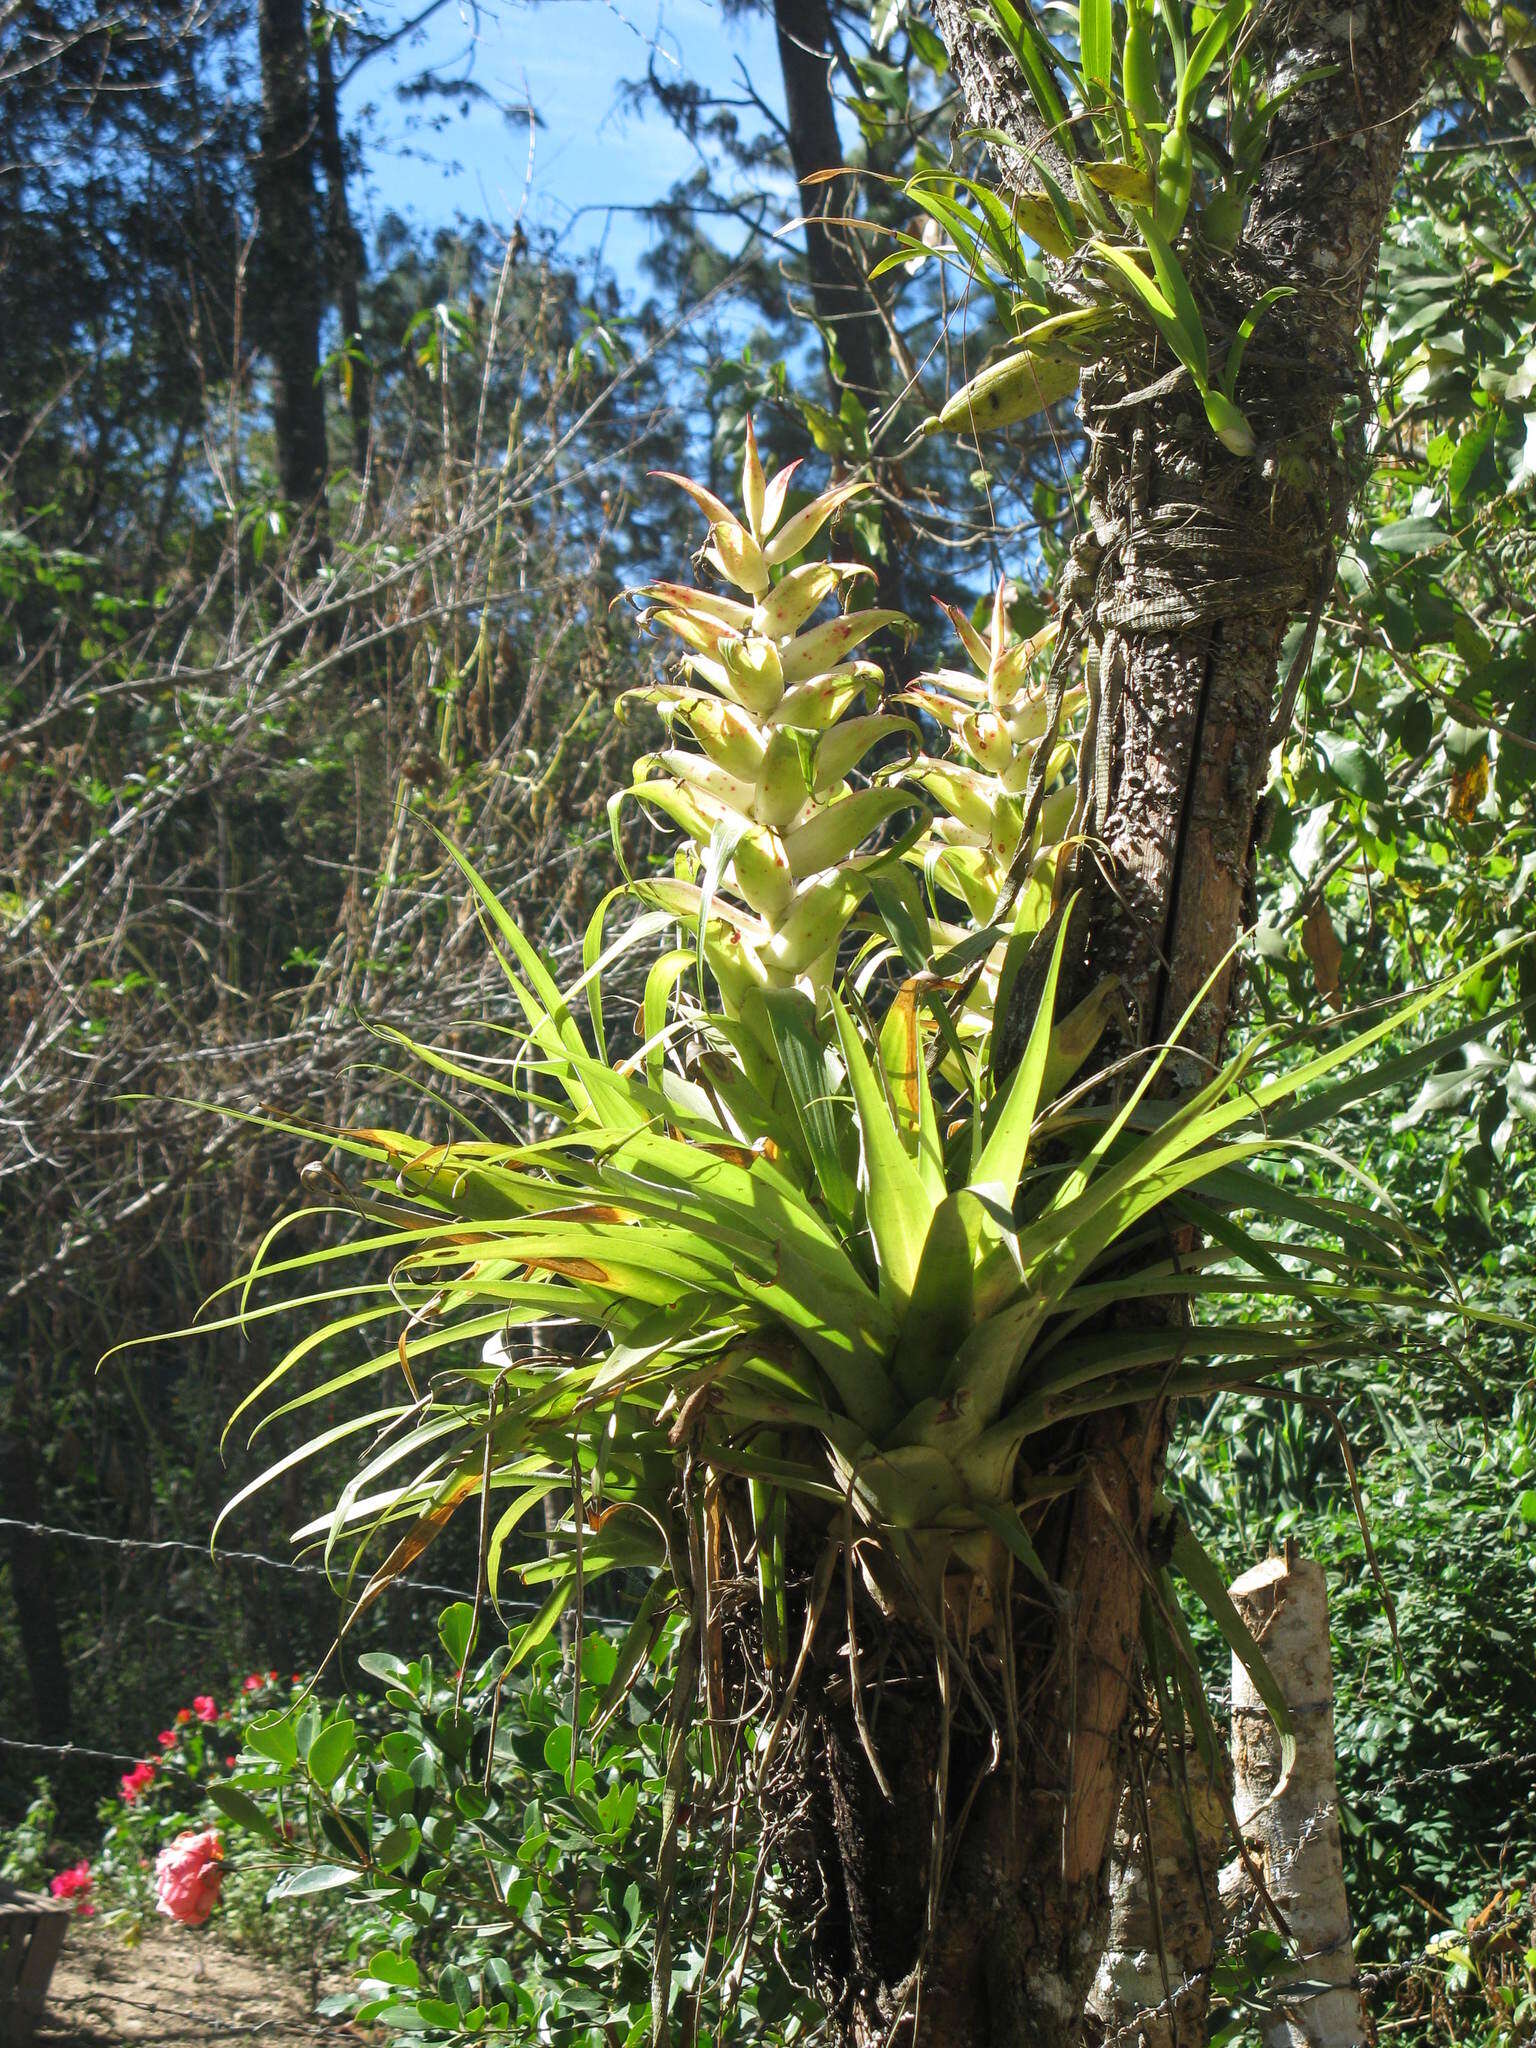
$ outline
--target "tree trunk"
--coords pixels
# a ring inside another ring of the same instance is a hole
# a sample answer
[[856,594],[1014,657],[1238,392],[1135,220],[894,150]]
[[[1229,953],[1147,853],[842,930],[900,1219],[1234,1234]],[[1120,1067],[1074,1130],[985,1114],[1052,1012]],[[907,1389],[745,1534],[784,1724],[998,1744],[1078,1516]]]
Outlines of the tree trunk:
[[[23,1657],[32,1699],[36,1738],[45,1742],[67,1742],[72,1729],[72,1697],[55,1595],[50,1539],[22,1529],[6,1530],[6,1547]],[[0,1439],[0,1497],[10,1518],[25,1524],[42,1520],[37,1475],[37,1452],[19,1412]]]
[[[1288,626],[1323,601],[1360,471],[1360,315],[1414,102],[1455,14],[1448,0],[1373,1],[1343,12],[1315,1],[1268,17],[1285,40],[1272,68],[1295,86],[1279,113],[1237,256],[1216,260],[1188,241],[1182,253],[1213,338],[1229,332],[1268,284],[1292,286],[1250,350],[1237,396],[1259,436],[1255,455],[1239,460],[1218,445],[1188,384],[1161,389],[1172,363],[1150,341],[1085,376],[1082,403],[1093,526],[1074,550],[1060,605],[1064,635],[1080,629],[1098,657],[1106,742],[1089,822],[1100,845],[1078,878],[1086,899],[1074,980],[1121,976],[1143,1044],[1167,1035],[1210,976],[1214,980],[1184,1041],[1201,1058],[1219,1051],[1232,983],[1225,957],[1241,924],[1256,813],[1271,751],[1279,651]],[[949,1825],[971,1804],[929,1927],[924,1886],[945,1719],[933,1678],[913,1663],[894,1694],[888,1662],[874,1738],[897,1799],[885,1802],[834,1683],[807,1717],[805,1766],[814,1814],[818,1774],[826,1795],[812,1861],[824,1894],[817,1930],[844,2035],[857,2043],[919,2039],[938,2048],[1060,2048],[1076,2040],[1104,1931],[1106,1866],[1125,1772],[1125,1736],[1139,1634],[1140,1558],[1154,1553],[1153,1503],[1169,1425],[1164,1406],[1103,1416],[1058,1448],[1083,1474],[1036,1539],[1060,1592],[1055,1607],[1020,1598],[1013,1617],[1014,1681],[991,1689],[1018,1701],[1019,1754],[990,1770],[987,1736],[955,1726],[949,1761]],[[933,0],[971,119],[1030,144],[1043,143],[1018,71],[966,0]],[[1003,178],[1029,184],[1021,157],[1004,152]]]
[[[1273,1985],[1273,2011],[1263,2026],[1264,2048],[1361,2048],[1368,2036],[1353,1954],[1350,1914],[1344,1882],[1335,1758],[1332,1675],[1326,1582],[1321,1565],[1286,1554],[1256,1567],[1231,1586],[1232,1602],[1258,1639],[1291,1712],[1297,1746],[1295,1766],[1282,1790],[1280,1741],[1239,1659],[1232,1665],[1232,1718],[1236,1813],[1250,1851],[1298,1946],[1298,1961],[1281,1972]],[[1286,2001],[1283,1985],[1294,1979],[1330,1987]],[[1246,1880],[1240,1864],[1229,1873],[1228,1888],[1241,1895]]]
[[[1206,2048],[1211,1970],[1221,1918],[1218,1871],[1230,1843],[1222,1800],[1192,1742],[1187,1744],[1179,1784],[1171,1773],[1166,1748],[1161,1746],[1151,1768],[1135,1771],[1123,1795],[1111,1853],[1109,1937],[1088,2003],[1104,2048]],[[1192,1827],[1186,1828],[1185,1799]]]
[[325,239],[330,281],[340,319],[343,349],[347,351],[346,387],[352,431],[352,467],[360,477],[367,471],[370,438],[371,364],[365,352],[361,330],[360,287],[364,266],[362,239],[351,217],[331,41],[324,33],[316,42],[316,105],[319,154],[326,187]]
[[262,105],[256,188],[259,211],[257,328],[274,367],[273,422],[280,486],[287,501],[306,512],[318,505],[328,470],[323,390],[319,378],[323,267],[313,174],[314,122],[305,0],[260,0],[259,23]]
[[833,382],[854,391],[867,407],[882,394],[885,382],[880,373],[886,343],[881,323],[871,306],[871,289],[854,247],[826,218],[849,211],[844,181],[809,183],[814,174],[839,166],[843,160],[829,79],[829,23],[825,0],[774,0],[774,16],[785,95],[790,152],[802,202],[807,265],[816,320],[823,332]]

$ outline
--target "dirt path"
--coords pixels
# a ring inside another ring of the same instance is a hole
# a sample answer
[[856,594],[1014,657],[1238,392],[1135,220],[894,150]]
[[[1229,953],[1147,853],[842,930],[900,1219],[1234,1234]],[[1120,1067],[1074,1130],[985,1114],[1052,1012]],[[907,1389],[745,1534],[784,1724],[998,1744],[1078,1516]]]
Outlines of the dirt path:
[[171,2044],[255,2041],[268,2048],[325,2048],[325,2044],[356,2044],[367,2037],[362,2031],[313,2018],[307,1989],[276,1965],[230,1945],[217,1934],[169,1926],[151,1928],[134,1948],[84,1918],[74,1920],[52,1981],[46,2017],[36,2036],[40,2048],[102,2048],[106,2043]]

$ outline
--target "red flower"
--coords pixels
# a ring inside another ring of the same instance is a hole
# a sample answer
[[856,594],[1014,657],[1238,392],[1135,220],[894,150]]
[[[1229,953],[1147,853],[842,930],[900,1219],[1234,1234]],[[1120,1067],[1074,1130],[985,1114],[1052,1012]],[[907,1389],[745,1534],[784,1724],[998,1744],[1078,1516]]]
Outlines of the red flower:
[[159,1732],[157,1739],[158,1744],[164,1749],[168,1749],[174,1746],[177,1740],[176,1732],[172,1729],[167,1729]]
[[83,1860],[74,1866],[55,1875],[50,1882],[50,1893],[54,1898],[64,1899],[73,1897],[77,1899],[75,1910],[78,1915],[91,1916],[95,1910],[84,1895],[92,1889],[93,1878],[89,1860]]
[[226,1767],[232,1770],[236,1768],[238,1763],[238,1757],[234,1755],[229,1755],[224,1759]]
[[154,1764],[146,1760],[139,1763],[128,1773],[120,1777],[121,1795],[125,1803],[133,1805],[154,1781],[157,1774]]
[[192,1710],[199,1722],[207,1724],[215,1722],[218,1718],[218,1710],[214,1699],[206,1694],[193,1697]]
[[261,1673],[253,1672],[244,1679],[242,1689],[245,1693],[252,1693],[261,1689],[265,1681]]
[[178,1710],[175,1719],[178,1726],[189,1724],[194,1718],[192,1711],[187,1708]]
[[156,1863],[157,1911],[164,1916],[194,1927],[204,1924],[213,1910],[221,1890],[223,1845],[220,1831],[211,1829],[199,1832],[184,1832],[160,1850]]

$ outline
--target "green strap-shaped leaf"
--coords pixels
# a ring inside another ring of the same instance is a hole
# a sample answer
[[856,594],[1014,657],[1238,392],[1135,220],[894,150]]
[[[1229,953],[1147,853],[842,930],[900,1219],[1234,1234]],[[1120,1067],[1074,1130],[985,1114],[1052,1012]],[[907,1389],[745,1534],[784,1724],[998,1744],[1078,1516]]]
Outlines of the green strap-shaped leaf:
[[912,1158],[905,1149],[883,1089],[869,1062],[857,1026],[835,994],[832,1009],[860,1129],[866,1211],[877,1254],[881,1295],[901,1309],[909,1302],[935,1205]]
[[1176,120],[1187,115],[1193,95],[1221,53],[1233,30],[1252,10],[1253,0],[1226,0],[1226,4],[1208,23],[1191,52],[1179,78]]
[[759,998],[768,1022],[795,1117],[818,1182],[834,1218],[844,1233],[852,1228],[857,1192],[848,1172],[840,1140],[839,1109],[828,1070],[825,1051],[815,1029],[814,1016],[809,1000],[798,990],[761,991]]
[[1290,1776],[1296,1757],[1294,1726],[1287,1701],[1259,1645],[1235,1608],[1220,1570],[1180,1516],[1171,1555],[1173,1565],[1205,1607],[1217,1629],[1246,1670],[1271,1717],[1281,1741],[1281,1783]]
[[937,1205],[946,1197],[942,1135],[931,1092],[921,1020],[921,993],[916,980],[908,979],[898,991],[882,1024],[879,1040],[880,1064],[906,1149],[913,1156],[930,1199]]
[[1068,157],[1075,155],[1075,145],[1064,105],[1052,74],[1055,67],[1070,71],[1034,21],[1032,0],[1027,0],[1022,10],[1014,6],[1011,0],[989,0],[993,23],[1022,67],[1041,119],[1052,132],[1052,139]]
[[1049,1057],[1057,988],[1073,909],[1069,902],[1060,924],[1023,1057],[999,1109],[973,1174],[974,1185],[994,1192],[1004,1206],[1010,1208],[1025,1164]]
[[1174,318],[1185,339],[1189,354],[1185,359],[1199,386],[1204,389],[1209,379],[1208,349],[1202,321],[1188,282],[1168,240],[1149,215],[1142,214],[1138,225],[1151,257],[1158,285],[1172,308]]
[[1107,99],[1111,80],[1113,45],[1113,23],[1112,0],[1079,0],[1079,37],[1083,81],[1090,90],[1090,99],[1101,102]]

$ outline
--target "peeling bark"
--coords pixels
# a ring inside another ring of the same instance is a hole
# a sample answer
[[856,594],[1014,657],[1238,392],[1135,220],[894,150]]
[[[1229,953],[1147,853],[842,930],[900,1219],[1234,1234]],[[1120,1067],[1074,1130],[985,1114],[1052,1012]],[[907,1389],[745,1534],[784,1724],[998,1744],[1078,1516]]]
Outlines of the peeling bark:
[[1175,1786],[1164,1749],[1144,1777],[1138,1772],[1124,1792],[1110,1859],[1111,1908],[1109,1934],[1089,2003],[1105,2048],[1206,2048],[1211,1970],[1220,1915],[1219,1865],[1229,1841],[1221,1798],[1191,1745],[1182,1786]]

